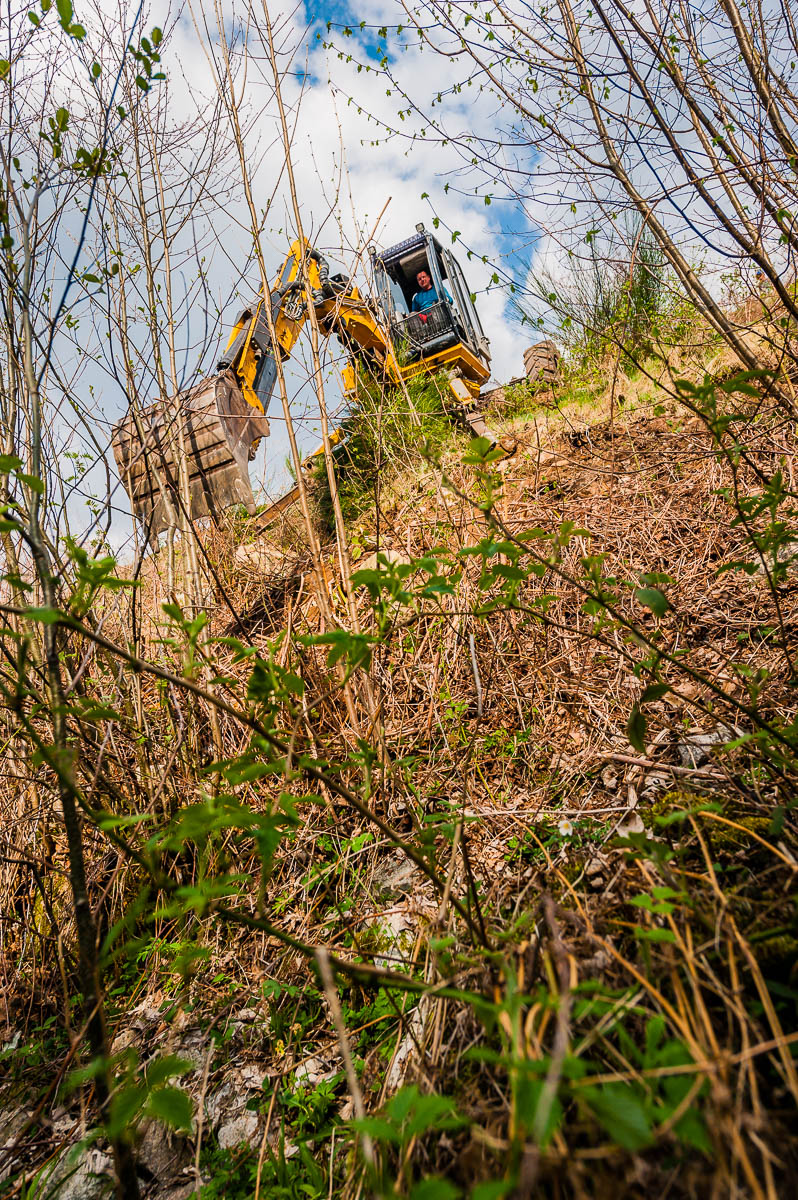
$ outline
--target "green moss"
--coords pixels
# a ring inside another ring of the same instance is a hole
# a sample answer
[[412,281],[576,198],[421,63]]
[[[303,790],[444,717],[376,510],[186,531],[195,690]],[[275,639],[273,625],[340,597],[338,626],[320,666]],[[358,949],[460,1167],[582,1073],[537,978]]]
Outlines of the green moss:
[[[672,819],[680,813],[692,814],[698,823],[703,836],[710,844],[715,856],[730,857],[740,850],[750,850],[753,854],[768,853],[761,839],[768,840],[771,823],[769,816],[746,811],[738,800],[711,793],[697,793],[677,788],[642,806],[639,810],[644,821],[665,827],[672,824]],[[716,821],[710,814],[702,815],[702,811],[709,808],[724,819]]]
[[710,830],[712,842],[715,849],[726,849],[733,850],[761,845],[756,838],[747,836],[747,831],[757,834],[761,838],[766,838],[770,825],[770,821],[767,817],[734,815],[726,813],[728,819],[735,821],[735,827],[712,821]]
[[791,971],[798,959],[798,937],[790,934],[784,934],[774,930],[772,935],[766,935],[756,943],[755,952],[758,961],[772,969],[781,964],[786,964]]

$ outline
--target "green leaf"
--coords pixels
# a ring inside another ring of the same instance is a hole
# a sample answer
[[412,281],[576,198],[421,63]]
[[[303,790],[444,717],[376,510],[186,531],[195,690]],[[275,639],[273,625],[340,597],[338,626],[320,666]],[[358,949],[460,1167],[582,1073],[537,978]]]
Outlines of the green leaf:
[[107,1131],[110,1136],[118,1135],[132,1125],[143,1107],[146,1097],[146,1090],[141,1084],[129,1084],[120,1088],[112,1097]]
[[387,1144],[400,1144],[403,1140],[401,1131],[389,1122],[379,1117],[365,1117],[350,1122],[351,1127],[358,1132],[369,1134],[374,1141]]
[[672,944],[676,943],[677,939],[675,935],[670,929],[658,928],[645,929],[639,926],[635,926],[635,936],[643,940],[655,943],[667,943]]
[[632,1152],[638,1151],[649,1145],[653,1140],[650,1124],[640,1097],[630,1086],[619,1083],[612,1083],[593,1088],[587,1088],[581,1093],[596,1118],[612,1139],[619,1145]]
[[640,710],[639,706],[636,702],[633,706],[629,719],[626,725],[626,734],[632,746],[642,754],[646,753],[645,737],[647,726],[646,718]]
[[155,1088],[165,1083],[171,1078],[183,1075],[192,1070],[192,1063],[173,1054],[167,1054],[148,1064],[146,1070],[146,1079],[148,1087]]
[[99,63],[96,62],[92,64],[91,71],[92,77],[96,79],[100,76],[102,69]]
[[647,686],[643,692],[638,703],[642,706],[660,699],[670,691],[670,685],[663,683],[658,683]]
[[713,1145],[705,1126],[703,1119],[699,1113],[693,1110],[689,1110],[675,1125],[675,1131],[680,1140],[708,1155],[712,1153]]
[[416,1086],[404,1087],[393,1097],[386,1110],[386,1117],[400,1125],[407,1136],[417,1135],[433,1129],[451,1129],[459,1127],[463,1123],[452,1101],[447,1097],[431,1093],[421,1095]]
[[669,608],[669,603],[666,597],[659,589],[650,587],[645,587],[636,589],[635,596],[640,603],[654,612],[658,617],[662,617]]
[[22,465],[21,459],[14,455],[1,454],[0,457],[0,473],[7,473],[18,470]]
[[128,828],[148,821],[150,818],[148,814],[131,814],[119,816],[109,813],[101,813],[94,816],[95,823],[100,830],[107,831],[112,831],[118,828]]
[[190,1132],[193,1125],[193,1108],[191,1100],[187,1092],[178,1087],[169,1085],[155,1090],[150,1094],[147,1107],[148,1112],[172,1128]]
[[70,0],[56,0],[56,6],[60,23],[65,30],[67,30],[72,21],[73,13],[73,6]]
[[108,705],[86,700],[81,706],[76,705],[72,710],[79,719],[89,721],[123,721],[122,714],[112,707]]
[[645,1036],[646,1046],[646,1056],[644,1065],[648,1067],[657,1065],[653,1057],[657,1049],[661,1043],[665,1033],[666,1025],[665,1017],[661,1014],[651,1018],[647,1023]]
[[43,624],[54,624],[64,619],[65,614],[56,608],[45,606],[39,607],[32,607],[25,610],[24,615],[30,619]]
[[496,1180],[476,1185],[470,1193],[470,1200],[507,1200],[515,1190],[515,1183],[511,1180]]
[[[542,1149],[546,1148],[562,1122],[564,1116],[562,1105],[558,1097],[554,1096],[547,1113],[543,1114],[539,1112],[541,1098],[544,1092],[544,1080],[540,1078],[520,1078],[516,1085],[517,1109],[520,1119],[527,1130],[534,1131]],[[545,1127],[539,1128],[545,1115]]]
[[645,894],[640,894],[630,898],[630,903],[637,907],[645,909],[653,914],[660,915],[669,915],[673,913],[675,906],[665,900],[657,900]]
[[328,665],[332,666],[345,657],[351,669],[362,667],[367,670],[371,662],[372,646],[378,640],[369,634],[352,634],[344,630],[333,630],[323,634],[301,637],[297,640],[306,645],[326,645],[330,647],[327,658]]
[[43,495],[45,491],[45,486],[42,480],[37,476],[32,475],[19,472],[17,477],[28,486],[33,491],[38,494]]
[[243,783],[253,782],[267,775],[274,774],[280,769],[275,763],[251,762],[243,765],[234,764],[226,768],[224,772],[225,777],[231,786],[237,786]]
[[462,1195],[461,1190],[448,1180],[440,1176],[427,1178],[414,1186],[410,1194],[410,1200],[458,1200]]
[[0,59],[0,80],[5,79],[10,71],[10,62],[5,59]]
[[278,692],[277,682],[268,668],[268,664],[256,662],[248,680],[246,694],[248,700],[268,703],[274,700]]

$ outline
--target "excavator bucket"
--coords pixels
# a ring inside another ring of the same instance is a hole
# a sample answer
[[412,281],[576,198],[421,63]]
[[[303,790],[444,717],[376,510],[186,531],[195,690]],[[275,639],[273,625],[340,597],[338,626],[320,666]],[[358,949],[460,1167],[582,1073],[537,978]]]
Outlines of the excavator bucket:
[[142,522],[149,539],[171,526],[184,506],[180,493],[180,463],[183,458],[187,467],[190,517],[217,516],[225,509],[241,503],[252,515],[256,507],[247,469],[260,439],[269,435],[269,423],[265,415],[246,402],[231,370],[203,380],[198,386],[164,402],[158,402],[137,414],[131,412],[113,428],[112,442],[117,465],[136,517]]

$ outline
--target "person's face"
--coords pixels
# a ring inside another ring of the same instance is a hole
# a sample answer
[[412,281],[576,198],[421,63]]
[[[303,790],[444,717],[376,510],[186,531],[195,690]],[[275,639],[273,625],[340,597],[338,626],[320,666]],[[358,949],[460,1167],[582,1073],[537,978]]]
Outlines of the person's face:
[[431,276],[424,270],[422,270],[417,273],[417,282],[419,289],[423,291],[430,290],[432,283]]

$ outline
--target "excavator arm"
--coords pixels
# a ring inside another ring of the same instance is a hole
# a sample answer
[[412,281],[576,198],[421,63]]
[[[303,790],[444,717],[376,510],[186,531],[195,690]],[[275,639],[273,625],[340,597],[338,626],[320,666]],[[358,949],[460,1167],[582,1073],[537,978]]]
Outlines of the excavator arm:
[[[367,356],[387,370],[393,382],[397,382],[399,369],[375,306],[361,295],[357,287],[342,276],[331,277],[326,260],[308,242],[294,242],[270,291],[274,337],[282,360],[289,358],[306,322],[311,304],[325,336],[337,335],[351,356]],[[276,379],[276,370],[265,309],[266,302],[262,297],[253,309],[245,310],[238,318],[231,333],[227,348],[218,365],[220,371],[231,369],[235,372],[242,393],[249,404],[260,411],[266,411]],[[342,371],[345,391],[351,392],[355,386],[351,362]],[[303,256],[306,263],[307,284],[301,280]]]
[[[263,297],[238,317],[215,373],[190,390],[159,401],[142,410],[132,406],[126,417],[113,428],[112,443],[121,478],[148,539],[172,525],[183,508],[191,518],[219,514],[226,508],[240,503],[252,514],[256,507],[247,469],[261,438],[269,436],[269,424],[266,415],[277,378],[276,354],[283,360],[289,358],[307,317],[306,289],[301,280],[304,249],[312,303],[323,302],[328,275],[327,264],[316,251],[295,241],[272,287],[268,301]],[[272,339],[265,304],[270,304],[275,339]]]
[[[303,243],[297,240],[292,246],[271,288],[268,301],[261,296],[254,308],[242,311],[234,326],[225,351],[217,365],[217,371],[233,370],[242,393],[249,406],[266,413],[277,378],[275,348],[282,361],[289,358],[307,320],[309,291],[311,304],[323,307],[332,291],[329,282],[329,268],[321,255],[305,242],[304,250],[307,266],[308,285],[301,281]],[[266,308],[270,303],[275,346],[273,347]]]

